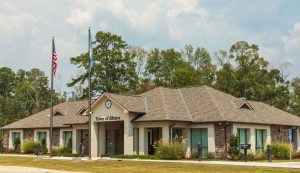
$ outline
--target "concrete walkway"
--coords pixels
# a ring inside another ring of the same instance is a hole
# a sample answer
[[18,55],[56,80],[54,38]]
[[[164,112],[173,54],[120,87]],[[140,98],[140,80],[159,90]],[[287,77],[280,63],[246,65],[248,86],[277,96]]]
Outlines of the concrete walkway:
[[3,173],[71,173],[73,172],[66,171],[62,171],[46,169],[36,168],[25,167],[13,166],[0,166],[0,172]]
[[[279,162],[271,163],[266,162],[268,161],[262,162],[245,162],[225,161],[205,161],[185,160],[156,160],[136,159],[120,159],[105,157],[106,158],[92,157],[92,160],[109,160],[122,161],[143,162],[152,162],[173,163],[182,163],[197,164],[218,165],[239,166],[243,166],[264,167],[281,168],[300,169],[300,162],[283,162],[277,163]],[[65,160],[74,160],[91,161],[86,157],[73,158],[71,157],[53,157],[51,158],[47,156],[41,156],[40,159],[44,159]],[[0,154],[0,156],[4,156],[25,157],[31,157],[36,158],[36,156],[32,155],[27,155],[5,154]]]

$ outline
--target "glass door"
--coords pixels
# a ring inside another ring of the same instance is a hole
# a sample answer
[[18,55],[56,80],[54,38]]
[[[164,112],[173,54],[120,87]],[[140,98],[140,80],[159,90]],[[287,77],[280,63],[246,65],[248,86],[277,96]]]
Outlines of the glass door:
[[105,134],[106,142],[106,155],[112,155],[113,154],[112,151],[113,144],[112,143],[112,138],[111,134],[109,130],[106,130]]
[[204,158],[207,156],[208,150],[208,133],[207,128],[202,128],[204,129],[191,129],[191,147],[192,153],[198,155],[198,144],[200,144],[202,148],[202,153],[201,157]]

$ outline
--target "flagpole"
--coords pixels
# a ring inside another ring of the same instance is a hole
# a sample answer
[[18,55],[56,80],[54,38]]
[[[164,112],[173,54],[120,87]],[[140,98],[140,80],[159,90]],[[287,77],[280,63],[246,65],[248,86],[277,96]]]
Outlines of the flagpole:
[[51,103],[50,114],[50,126],[49,137],[50,144],[49,153],[51,158],[52,156],[52,139],[53,123],[53,63],[54,47],[54,37],[52,37],[52,54],[51,59],[52,63],[51,64],[51,101],[50,105]]
[[89,158],[91,161],[91,150],[92,144],[91,146],[92,141],[91,134],[91,65],[90,60],[91,56],[90,58],[91,53],[90,55],[91,42],[90,40],[91,36],[90,28],[89,26],[88,33],[88,42],[89,42],[88,44],[89,48],[88,46],[89,62],[89,83],[88,81],[89,85],[89,98],[88,102],[89,112],[88,110],[89,114]]

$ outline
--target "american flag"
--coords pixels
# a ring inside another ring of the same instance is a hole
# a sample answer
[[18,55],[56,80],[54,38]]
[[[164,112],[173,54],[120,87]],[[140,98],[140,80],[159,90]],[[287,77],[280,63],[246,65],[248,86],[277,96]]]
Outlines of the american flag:
[[53,40],[53,51],[52,55],[53,61],[53,75],[55,76],[56,75],[57,65],[57,56],[55,48],[54,38]]

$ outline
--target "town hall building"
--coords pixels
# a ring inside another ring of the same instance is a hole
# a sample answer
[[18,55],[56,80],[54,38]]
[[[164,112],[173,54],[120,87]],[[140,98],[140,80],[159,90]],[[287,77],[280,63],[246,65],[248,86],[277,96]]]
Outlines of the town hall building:
[[[197,152],[197,145],[201,143],[203,158],[209,152],[219,153],[226,152],[228,148],[230,136],[234,134],[239,134],[241,144],[251,144],[250,152],[260,152],[264,150],[267,145],[275,141],[289,142],[288,131],[292,129],[292,141],[294,150],[300,151],[299,134],[300,118],[296,116],[261,102],[253,101],[237,98],[225,93],[207,86],[202,86],[198,87],[170,88],[158,87],[144,93],[137,95],[124,95],[109,93],[104,93],[92,103],[91,132],[91,151],[92,157],[100,157],[104,155],[109,156],[117,154],[131,154],[150,155],[155,153],[155,142],[159,140],[166,141],[170,141],[177,137],[183,138],[187,141],[186,146],[186,157],[191,157],[192,154]],[[64,147],[69,139],[72,139],[72,147],[73,153],[81,153],[88,155],[89,146],[88,113],[87,101],[73,101],[59,104],[54,107],[53,146],[56,148]],[[8,125],[2,128],[5,137],[4,144],[5,148],[13,148],[16,137],[21,138],[21,144],[28,140],[33,140],[37,141],[43,138],[47,139],[47,145],[49,149],[49,109],[47,109]]]

